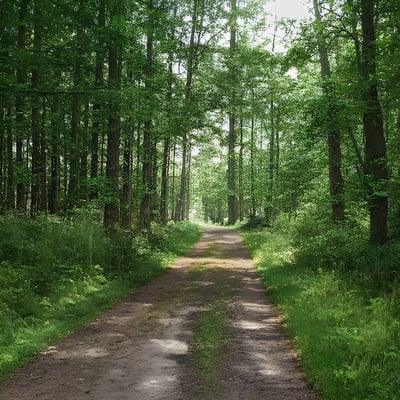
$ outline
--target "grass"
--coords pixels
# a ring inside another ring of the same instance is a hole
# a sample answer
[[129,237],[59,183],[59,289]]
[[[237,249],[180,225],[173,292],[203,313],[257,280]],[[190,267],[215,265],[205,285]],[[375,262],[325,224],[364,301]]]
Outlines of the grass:
[[202,313],[202,315],[194,330],[194,336],[190,348],[190,356],[198,369],[200,378],[205,385],[211,386],[215,383],[220,362],[227,335],[227,321],[228,317],[226,312],[227,306],[226,301],[222,299],[218,299],[211,304],[208,309]]
[[[198,321],[193,330],[193,337],[189,349],[190,358],[198,372],[198,375],[205,388],[212,388],[216,382],[221,365],[222,356],[223,356],[228,335],[228,326],[230,317],[229,298],[229,292],[230,286],[225,277],[219,269],[214,267],[207,262],[205,263],[200,263],[192,268],[189,273],[195,287],[202,288],[201,281],[211,281],[215,284],[210,295],[211,301],[207,306],[206,310],[202,312]],[[213,255],[218,248],[207,248]]]
[[116,235],[112,239],[106,236],[99,225],[93,221],[80,218],[74,222],[50,218],[31,220],[3,217],[0,222],[0,256],[2,261],[0,268],[0,382],[4,380],[20,366],[50,344],[93,319],[100,313],[110,307],[138,287],[142,286],[162,272],[178,256],[186,253],[191,246],[199,237],[199,230],[197,226],[187,223],[172,224],[165,227],[154,227],[154,232],[151,236],[139,235],[131,236],[124,234]]
[[[366,244],[363,252],[357,253],[354,248],[363,247],[353,239],[353,246],[345,253],[342,245],[337,251],[332,248],[332,242],[327,246],[319,235],[318,241],[323,245],[312,244],[313,237],[303,238],[308,248],[292,246],[294,236],[280,232],[263,231],[243,233],[244,239],[257,263],[257,268],[272,301],[277,304],[284,317],[284,322],[293,340],[308,378],[320,393],[323,400],[394,400],[400,398],[400,287],[399,280],[386,280],[383,266],[393,258],[393,251],[397,251],[397,244],[390,245],[383,251],[378,251],[379,257],[374,256],[377,249],[367,249]],[[349,237],[342,242],[352,242]],[[346,235],[343,231],[334,235]],[[314,254],[320,254],[317,260]],[[378,275],[379,267],[382,273]]]

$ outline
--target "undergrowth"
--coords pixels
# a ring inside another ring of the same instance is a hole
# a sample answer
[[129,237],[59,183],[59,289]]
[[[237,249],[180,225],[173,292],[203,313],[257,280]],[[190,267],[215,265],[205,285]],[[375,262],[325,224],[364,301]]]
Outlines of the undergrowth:
[[162,272],[175,257],[184,254],[199,237],[199,230],[197,226],[186,222],[171,224],[165,227],[154,226],[152,235],[137,234],[132,236],[126,233],[115,234],[112,238],[106,235],[98,223],[89,218],[81,218],[61,219],[53,217],[44,217],[32,220],[13,217],[0,217],[0,383],[17,368],[51,343],[92,319],[137,287],[142,286]]
[[304,218],[290,226],[286,223],[283,229],[271,231],[263,230],[243,233],[245,241],[257,263],[258,271],[272,300],[277,304],[283,315],[285,324],[298,352],[307,377],[325,400],[392,400],[400,398],[400,273],[397,266],[400,255],[400,241],[393,241],[381,247],[370,247],[367,243],[367,233],[360,225],[347,223],[335,226],[310,218]]

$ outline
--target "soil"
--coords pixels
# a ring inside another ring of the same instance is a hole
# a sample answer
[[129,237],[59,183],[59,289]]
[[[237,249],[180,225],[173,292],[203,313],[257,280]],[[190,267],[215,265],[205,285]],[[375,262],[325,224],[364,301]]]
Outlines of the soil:
[[[47,349],[34,360],[19,370],[4,386],[0,393],[2,400],[93,400],[140,400],[144,399],[171,400],[265,400],[317,400],[317,395],[307,383],[295,353],[281,325],[279,315],[268,299],[264,288],[258,279],[253,263],[237,232],[217,227],[207,227],[200,240],[186,257],[181,258],[163,274],[146,286],[136,291],[95,320]],[[226,337],[212,371],[213,377],[204,378],[201,369],[191,354],[191,342],[202,315],[218,298],[226,307],[224,317],[227,321]]]

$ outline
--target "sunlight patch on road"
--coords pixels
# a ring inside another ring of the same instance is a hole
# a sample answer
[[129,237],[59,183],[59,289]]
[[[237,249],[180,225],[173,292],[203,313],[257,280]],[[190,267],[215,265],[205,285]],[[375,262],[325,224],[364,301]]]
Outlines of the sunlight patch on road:
[[234,323],[233,322],[233,326],[238,328],[240,329],[259,330],[264,328],[265,326],[265,324],[264,323],[247,320],[241,320]]
[[167,339],[151,339],[152,343],[159,346],[160,347],[160,351],[164,353],[179,354],[186,354],[188,350],[188,344],[184,342],[179,340]]

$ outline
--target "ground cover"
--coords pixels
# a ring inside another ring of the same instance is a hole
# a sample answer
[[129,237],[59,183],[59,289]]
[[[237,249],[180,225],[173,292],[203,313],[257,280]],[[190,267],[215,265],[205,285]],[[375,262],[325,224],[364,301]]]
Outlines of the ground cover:
[[269,295],[282,314],[285,324],[299,354],[308,379],[313,383],[321,394],[321,399],[360,400],[391,400],[400,398],[400,353],[399,288],[398,281],[388,279],[390,268],[390,260],[396,249],[395,242],[383,249],[362,247],[356,235],[347,236],[341,227],[337,227],[323,235],[310,235],[302,238],[302,246],[293,237],[293,232],[262,230],[244,233],[244,239],[257,263],[258,272],[266,287]]

